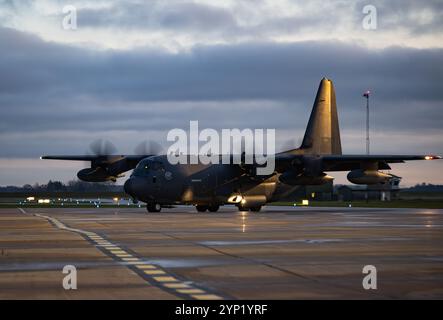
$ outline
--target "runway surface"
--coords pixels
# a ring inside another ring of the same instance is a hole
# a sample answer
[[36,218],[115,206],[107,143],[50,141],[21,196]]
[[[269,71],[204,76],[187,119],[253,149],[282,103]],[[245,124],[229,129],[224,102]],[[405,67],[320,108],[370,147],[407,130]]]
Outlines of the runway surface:
[[[261,213],[239,212],[232,207],[224,207],[217,213],[197,213],[193,207],[180,207],[149,214],[143,209],[105,209],[0,209],[0,299],[399,299],[443,299],[443,210],[427,209],[387,209],[274,207],[267,206]],[[365,290],[362,285],[364,265],[374,265],[377,270],[377,290]],[[65,275],[61,271],[68,264],[77,268],[77,290],[65,290],[62,285]]]

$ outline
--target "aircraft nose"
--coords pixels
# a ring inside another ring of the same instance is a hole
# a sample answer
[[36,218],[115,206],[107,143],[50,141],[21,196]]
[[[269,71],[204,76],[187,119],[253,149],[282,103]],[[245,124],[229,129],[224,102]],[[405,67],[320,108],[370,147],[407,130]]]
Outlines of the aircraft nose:
[[149,186],[147,183],[146,179],[139,177],[131,177],[125,182],[124,187],[124,191],[132,197],[133,199],[138,200],[144,201],[146,194],[149,194]]
[[133,184],[133,179],[131,178],[124,183],[124,191],[132,197],[134,198],[135,197],[134,192]]

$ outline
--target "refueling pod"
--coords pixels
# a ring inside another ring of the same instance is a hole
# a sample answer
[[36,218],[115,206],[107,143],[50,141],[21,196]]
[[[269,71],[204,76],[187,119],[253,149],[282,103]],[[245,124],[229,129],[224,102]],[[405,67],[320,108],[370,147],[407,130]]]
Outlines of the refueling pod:
[[358,170],[353,170],[348,173],[347,178],[351,183],[356,184],[362,184],[366,185],[377,184],[383,184],[388,183],[392,176],[388,174],[383,173],[376,170],[370,170],[356,169]]

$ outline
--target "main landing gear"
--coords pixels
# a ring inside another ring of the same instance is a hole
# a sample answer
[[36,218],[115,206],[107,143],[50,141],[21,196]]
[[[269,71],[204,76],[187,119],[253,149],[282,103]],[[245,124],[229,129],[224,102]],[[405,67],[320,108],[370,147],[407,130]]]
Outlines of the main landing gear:
[[161,205],[158,203],[147,203],[147,211],[150,212],[160,212],[161,210]]
[[245,207],[241,205],[237,205],[239,211],[246,211],[259,212],[261,210],[261,206],[247,207]]
[[196,205],[196,208],[198,212],[207,212],[205,211],[213,212],[217,212],[219,209],[219,205]]

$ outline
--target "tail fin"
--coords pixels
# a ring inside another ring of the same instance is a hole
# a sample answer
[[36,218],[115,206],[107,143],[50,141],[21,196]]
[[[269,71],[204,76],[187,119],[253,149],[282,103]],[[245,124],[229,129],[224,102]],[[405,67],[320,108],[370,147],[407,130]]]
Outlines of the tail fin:
[[342,154],[341,143],[338,119],[335,92],[333,84],[331,80],[323,78],[320,83],[312,110],[302,144],[299,149],[295,149],[290,153],[321,155]]

